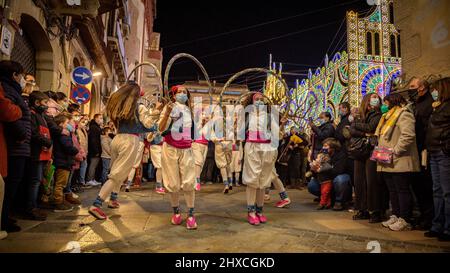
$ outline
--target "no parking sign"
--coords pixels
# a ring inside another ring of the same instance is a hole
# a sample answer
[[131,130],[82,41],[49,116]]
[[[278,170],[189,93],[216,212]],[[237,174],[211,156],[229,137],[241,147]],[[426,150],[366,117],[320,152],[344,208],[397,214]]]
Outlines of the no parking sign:
[[81,105],[84,104],[88,103],[91,99],[91,92],[86,87],[79,85],[77,85],[71,90],[70,95],[71,100]]

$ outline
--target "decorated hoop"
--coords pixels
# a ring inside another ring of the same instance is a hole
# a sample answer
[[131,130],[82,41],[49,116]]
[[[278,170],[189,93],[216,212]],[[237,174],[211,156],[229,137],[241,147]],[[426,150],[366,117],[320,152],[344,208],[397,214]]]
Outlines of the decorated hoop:
[[[152,63],[148,62],[144,62],[139,64],[128,74],[127,81],[130,81],[131,77],[135,73],[137,69],[143,66],[148,66],[153,68],[155,72],[158,79],[158,85],[160,93],[160,99],[164,101],[167,100],[162,96],[164,96],[162,80],[162,76],[157,66]],[[143,98],[141,96],[140,100],[144,101],[147,107],[152,108],[153,108],[156,102],[155,103],[155,98],[146,93]]]
[[198,59],[191,55],[186,53],[180,53],[171,58],[168,63],[165,71],[164,80],[164,95],[168,97],[169,89],[168,83],[169,79],[170,71],[172,67],[175,62],[176,61],[181,58],[187,58],[192,60],[200,68],[209,87],[208,92],[209,95],[212,102],[212,90],[213,90],[208,73],[202,64]]
[[[246,74],[251,73],[258,72],[263,73],[270,74],[276,77],[279,82],[283,84],[285,89],[286,95],[286,99],[288,99],[287,108],[288,110],[291,102],[291,97],[289,91],[289,89],[287,85],[279,75],[275,72],[265,68],[248,68],[237,73],[230,78],[226,83],[221,91],[219,98],[219,105],[222,105],[223,97],[223,93],[224,95],[225,91],[231,84],[233,82],[239,77]],[[264,97],[268,99],[270,104],[272,104],[272,102],[268,97],[263,94]],[[284,116],[285,118],[288,114],[288,111],[285,111]],[[243,99],[241,97],[239,101]],[[244,94],[244,96],[249,94],[247,93],[248,94]]]

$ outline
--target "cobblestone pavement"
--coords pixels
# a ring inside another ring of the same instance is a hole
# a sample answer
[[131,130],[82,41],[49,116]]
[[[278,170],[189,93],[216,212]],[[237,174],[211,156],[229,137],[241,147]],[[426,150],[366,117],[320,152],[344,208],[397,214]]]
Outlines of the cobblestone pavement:
[[[383,228],[378,224],[370,224],[365,221],[352,221],[352,212],[317,211],[311,197],[306,191],[294,190],[287,191],[294,202],[289,209],[278,209],[273,206],[278,201],[276,192],[271,193],[271,201],[266,204],[265,210],[269,220],[267,224],[256,227],[249,225],[246,221],[245,187],[235,188],[231,194],[227,195],[222,194],[220,185],[209,185],[203,187],[196,200],[196,212],[199,228],[195,231],[189,231],[183,226],[170,226],[171,210],[167,196],[156,195],[150,188],[154,186],[150,182],[143,189],[120,195],[121,207],[118,211],[105,210],[110,217],[105,221],[95,221],[86,211],[99,189],[90,189],[79,195],[84,203],[80,208],[69,213],[57,214],[51,213],[47,222],[18,221],[24,229],[21,233],[10,234],[7,239],[0,241],[0,252],[97,252],[101,253],[118,252],[204,253],[249,253],[253,252],[270,253],[277,252],[300,253],[367,253],[373,251],[401,253],[419,252],[423,253],[450,252],[450,244],[431,239],[424,238],[422,231],[393,232]],[[186,210],[182,199],[182,210]]]

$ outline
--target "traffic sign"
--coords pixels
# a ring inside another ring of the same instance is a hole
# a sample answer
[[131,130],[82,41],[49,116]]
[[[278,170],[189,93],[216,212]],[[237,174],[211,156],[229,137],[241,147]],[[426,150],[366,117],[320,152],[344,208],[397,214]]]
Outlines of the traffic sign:
[[71,90],[70,95],[71,100],[81,105],[84,104],[88,103],[91,99],[92,96],[90,91],[86,87],[79,85],[77,85]]
[[75,84],[82,85],[86,85],[92,82],[93,78],[92,70],[91,72],[87,67],[78,67],[74,69],[71,74],[72,78],[72,80]]

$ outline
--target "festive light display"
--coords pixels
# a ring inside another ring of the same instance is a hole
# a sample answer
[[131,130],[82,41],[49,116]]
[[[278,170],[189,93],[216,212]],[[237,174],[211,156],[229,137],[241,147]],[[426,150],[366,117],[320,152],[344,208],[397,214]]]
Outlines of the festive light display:
[[[334,118],[338,116],[338,106],[341,102],[348,101],[352,107],[358,107],[364,95],[370,92],[375,92],[382,97],[386,96],[390,90],[392,81],[401,76],[401,65],[399,32],[392,23],[393,5],[393,0],[383,0],[368,17],[359,18],[358,14],[352,11],[347,13],[347,44],[348,50],[334,54],[330,62],[325,55],[325,66],[316,69],[314,73],[309,69],[308,78],[297,82],[296,87],[290,90],[292,100],[288,105],[281,87],[272,76],[268,76],[265,88],[265,92],[273,101],[278,102],[285,107],[289,105],[290,126],[294,125],[306,130],[308,129],[307,123],[310,117],[315,121],[321,112],[326,111],[330,112]],[[271,69],[276,71],[276,66],[271,64]],[[282,74],[281,64],[278,73]]]

